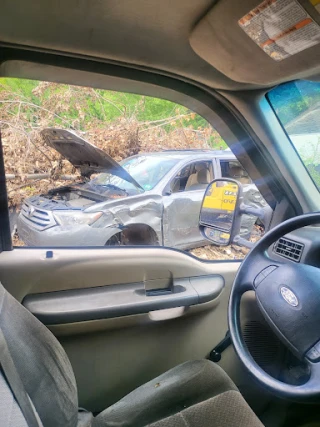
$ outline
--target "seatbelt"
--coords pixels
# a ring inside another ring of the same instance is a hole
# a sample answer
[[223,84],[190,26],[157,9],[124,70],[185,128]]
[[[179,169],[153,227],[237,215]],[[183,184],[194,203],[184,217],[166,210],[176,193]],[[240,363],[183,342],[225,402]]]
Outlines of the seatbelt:
[[26,391],[19,374],[15,366],[12,358],[5,338],[0,327],[0,364],[2,368],[8,383],[21,410],[29,427],[42,427],[38,420],[33,406]]

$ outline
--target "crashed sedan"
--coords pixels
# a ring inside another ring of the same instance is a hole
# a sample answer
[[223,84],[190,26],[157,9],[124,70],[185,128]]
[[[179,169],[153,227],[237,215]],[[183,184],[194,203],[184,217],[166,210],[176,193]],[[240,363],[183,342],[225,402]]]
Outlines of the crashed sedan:
[[[207,244],[199,230],[198,223],[201,204],[207,186],[214,178],[225,177],[234,178],[242,183],[246,203],[252,206],[267,208],[266,202],[230,150],[221,151],[205,150],[176,150],[140,154],[127,158],[119,164],[104,152],[70,131],[59,129],[43,129],[42,135],[48,145],[56,150],[81,171],[82,181],[72,185],[52,189],[46,194],[30,197],[23,204],[18,220],[18,234],[27,246],[97,246],[120,245],[160,245],[182,249],[188,249]],[[249,215],[243,219],[241,234],[249,236],[256,219],[253,215]]]

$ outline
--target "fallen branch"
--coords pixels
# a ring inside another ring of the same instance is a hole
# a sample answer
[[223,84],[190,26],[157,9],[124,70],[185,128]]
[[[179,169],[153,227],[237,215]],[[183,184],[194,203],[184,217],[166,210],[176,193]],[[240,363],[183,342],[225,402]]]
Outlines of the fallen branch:
[[0,100],[0,103],[5,104],[17,104],[29,106],[33,108],[37,108],[38,109],[46,112],[51,114],[57,118],[68,124],[68,127],[72,127],[70,125],[70,121],[69,121],[65,119],[59,115],[45,108],[29,102],[16,100]]
[[[8,191],[7,192],[8,194],[12,192],[17,191],[17,190],[22,188],[25,187],[29,186],[29,183],[25,183]],[[35,182],[39,181],[42,179],[37,179],[35,180],[33,181]]]
[[[36,173],[32,174],[6,174],[5,176],[6,180],[24,179],[31,180],[38,180],[50,178],[52,175],[49,173]],[[55,177],[55,179],[60,180],[75,180],[79,178],[79,176],[77,175],[60,175],[62,176]]]

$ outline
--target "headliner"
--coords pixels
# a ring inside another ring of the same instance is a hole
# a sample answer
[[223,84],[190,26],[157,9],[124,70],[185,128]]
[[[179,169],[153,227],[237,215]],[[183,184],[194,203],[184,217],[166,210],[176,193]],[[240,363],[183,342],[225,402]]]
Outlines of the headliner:
[[[30,2],[23,0],[3,0],[1,5],[0,26],[0,46],[22,47],[32,50],[36,49],[47,52],[54,52],[93,58],[103,61],[115,61],[122,64],[140,66],[159,72],[167,72],[172,75],[181,76],[217,89],[235,90],[264,87],[293,78],[319,75],[320,67],[309,61],[310,56],[319,63],[320,45],[312,48],[312,55],[307,51],[295,56],[295,62],[288,61],[288,72],[283,64],[273,63],[271,58],[264,58],[275,70],[275,79],[269,74],[264,75],[259,59],[254,55],[247,57],[247,52],[256,48],[248,37],[242,37],[241,46],[236,47],[238,52],[243,45],[243,59],[230,64],[230,54],[227,59],[221,54],[214,56],[215,50],[210,52],[211,57],[205,60],[196,54],[190,44],[190,38],[194,30],[203,17],[211,17],[213,12],[215,22],[225,22],[230,23],[219,28],[219,34],[213,35],[212,46],[221,47],[228,51],[239,31],[237,20],[243,14],[259,4],[261,0],[222,0],[218,2],[211,0],[110,0],[70,0],[64,1],[34,0]],[[253,75],[246,82],[241,64],[250,61]],[[191,38],[192,45],[211,45],[211,40],[207,38],[193,43]],[[282,71],[279,75],[276,67],[281,67]],[[266,55],[261,51],[257,55]],[[199,48],[198,53],[202,56]]]

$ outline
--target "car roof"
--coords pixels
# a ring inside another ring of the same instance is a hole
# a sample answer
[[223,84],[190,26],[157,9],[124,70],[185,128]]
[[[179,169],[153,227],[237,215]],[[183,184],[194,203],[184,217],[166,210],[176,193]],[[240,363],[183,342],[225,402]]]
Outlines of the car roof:
[[146,152],[140,153],[134,156],[131,156],[130,158],[142,156],[169,158],[167,159],[173,158],[179,160],[188,160],[188,159],[192,160],[207,159],[219,158],[224,159],[236,159],[233,153],[229,150],[206,150],[196,149],[192,150],[188,149],[186,150],[165,150],[157,152]]
[[[30,68],[26,62],[34,63],[49,61],[48,54],[52,55],[50,63],[56,65],[54,54],[66,57],[124,66],[174,76],[179,76],[215,89],[236,90],[269,87],[284,81],[320,76],[319,43],[309,43],[309,47],[289,56],[282,60],[275,60],[260,47],[239,23],[241,19],[259,12],[259,0],[219,0],[168,0],[154,1],[146,0],[124,1],[107,0],[94,2],[73,0],[62,2],[47,0],[27,2],[28,8],[25,0],[2,1],[0,19],[0,56],[5,76],[11,61],[23,56],[18,65],[20,76],[28,66],[29,76],[36,73],[36,67]],[[317,10],[308,2],[307,12],[315,21],[320,22]],[[31,51],[34,58],[43,52],[41,59],[32,60]],[[289,12],[296,7],[296,2],[291,2]],[[45,75],[46,70],[42,68],[42,80],[46,80]]]

